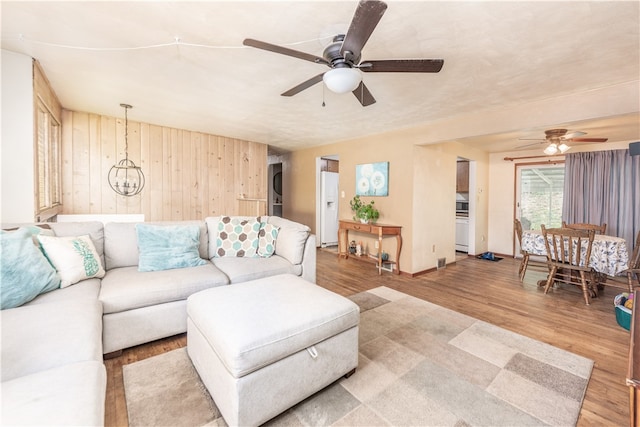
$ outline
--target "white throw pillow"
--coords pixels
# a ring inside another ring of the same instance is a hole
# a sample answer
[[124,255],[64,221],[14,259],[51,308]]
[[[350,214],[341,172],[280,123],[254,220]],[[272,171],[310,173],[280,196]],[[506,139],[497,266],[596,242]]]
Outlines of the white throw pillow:
[[63,288],[89,278],[101,278],[105,275],[105,271],[102,265],[98,254],[93,243],[88,235],[63,237],[57,237],[37,235],[39,241],[45,254],[56,269],[61,279],[61,287]]

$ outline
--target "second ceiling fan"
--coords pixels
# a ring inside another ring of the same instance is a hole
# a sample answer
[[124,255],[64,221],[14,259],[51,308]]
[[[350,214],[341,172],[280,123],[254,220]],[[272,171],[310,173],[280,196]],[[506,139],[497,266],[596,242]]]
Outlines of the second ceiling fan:
[[540,144],[548,144],[544,151],[545,154],[550,155],[561,154],[567,151],[571,148],[567,143],[584,142],[606,142],[609,138],[582,138],[581,136],[586,135],[586,132],[576,131],[569,132],[567,129],[551,129],[545,131],[545,139],[519,139],[527,141],[525,140],[539,141],[534,143],[521,146],[517,148],[519,149],[534,146]]
[[395,72],[436,73],[440,71],[444,63],[443,59],[401,59],[371,60],[361,61],[361,51],[387,9],[386,3],[376,0],[360,0],[346,34],[335,35],[331,44],[325,48],[322,57],[288,48],[249,38],[243,41],[244,45],[253,47],[301,59],[328,66],[330,70],[319,74],[303,82],[281,94],[283,96],[292,96],[322,81],[332,91],[338,93],[352,92],[364,107],[376,103],[375,99],[362,81],[362,76],[359,72]]

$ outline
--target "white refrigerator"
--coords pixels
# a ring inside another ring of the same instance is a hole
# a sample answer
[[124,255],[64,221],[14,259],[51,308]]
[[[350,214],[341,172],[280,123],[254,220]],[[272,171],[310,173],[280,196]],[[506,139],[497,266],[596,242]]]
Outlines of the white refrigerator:
[[339,181],[339,174],[334,172],[326,172],[321,172],[321,196],[320,219],[321,230],[320,231],[320,241],[321,247],[334,246],[338,244],[338,203]]

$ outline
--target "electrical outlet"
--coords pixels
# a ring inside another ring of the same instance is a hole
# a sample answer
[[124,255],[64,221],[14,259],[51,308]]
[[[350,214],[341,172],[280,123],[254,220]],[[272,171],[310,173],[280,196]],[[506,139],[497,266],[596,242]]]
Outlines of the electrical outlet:
[[345,191],[341,191],[341,198],[345,198]]
[[378,249],[379,247],[379,241],[375,240],[377,241],[374,241],[374,245],[375,249]]
[[432,247],[432,252],[435,253],[436,251],[436,246],[434,243]]

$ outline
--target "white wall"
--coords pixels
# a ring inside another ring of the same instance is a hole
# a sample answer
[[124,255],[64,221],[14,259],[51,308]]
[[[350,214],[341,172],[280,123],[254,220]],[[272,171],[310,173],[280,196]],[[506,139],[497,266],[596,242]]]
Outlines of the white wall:
[[0,223],[10,223],[33,222],[35,209],[34,192],[34,147],[33,74],[32,57],[1,50],[1,100],[2,110],[1,114],[0,183]]

